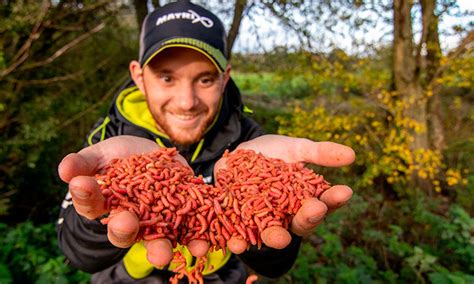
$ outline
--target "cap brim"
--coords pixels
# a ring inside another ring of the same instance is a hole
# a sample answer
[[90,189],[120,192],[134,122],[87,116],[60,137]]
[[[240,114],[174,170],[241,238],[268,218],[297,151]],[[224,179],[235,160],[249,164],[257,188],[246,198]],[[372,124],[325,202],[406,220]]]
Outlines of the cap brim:
[[217,69],[224,73],[227,65],[227,60],[219,50],[214,48],[213,47],[202,42],[194,39],[188,38],[177,38],[157,43],[151,47],[147,53],[150,55],[144,57],[142,64],[142,67],[146,66],[154,57],[164,50],[170,48],[175,47],[179,47],[192,49],[199,52],[205,56],[215,65]]

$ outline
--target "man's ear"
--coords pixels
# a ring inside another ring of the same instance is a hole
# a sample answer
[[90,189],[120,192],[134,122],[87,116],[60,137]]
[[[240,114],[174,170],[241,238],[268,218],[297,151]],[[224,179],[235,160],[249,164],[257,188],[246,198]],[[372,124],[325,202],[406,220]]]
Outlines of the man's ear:
[[144,95],[146,95],[145,92],[143,74],[143,70],[139,62],[135,60],[132,60],[129,65],[129,69],[132,79],[133,80],[135,84]]
[[227,84],[230,78],[231,69],[232,69],[230,64],[228,64],[225,71],[224,72],[223,74],[224,78],[223,76],[224,81],[223,88],[224,86],[224,89]]

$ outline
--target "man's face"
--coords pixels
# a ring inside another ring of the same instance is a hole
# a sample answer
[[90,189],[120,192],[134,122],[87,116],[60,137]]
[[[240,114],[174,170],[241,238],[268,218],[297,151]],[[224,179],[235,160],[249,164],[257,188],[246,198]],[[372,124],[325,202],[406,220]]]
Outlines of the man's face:
[[[213,63],[204,55],[192,49],[172,47],[160,52],[143,70],[138,66],[133,67],[131,62],[132,77],[139,88],[144,94],[149,108],[159,130],[167,134],[173,142],[183,145],[189,145],[200,140],[218,113],[225,86],[229,78],[230,66],[225,73],[220,73]],[[137,71],[141,74],[137,77],[132,74]]]

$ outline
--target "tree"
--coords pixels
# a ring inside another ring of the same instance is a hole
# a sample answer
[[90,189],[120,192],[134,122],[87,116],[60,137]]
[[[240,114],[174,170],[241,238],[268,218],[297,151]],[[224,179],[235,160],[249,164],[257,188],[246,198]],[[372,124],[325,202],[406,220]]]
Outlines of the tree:
[[[147,1],[141,0],[134,0],[133,3],[133,5],[135,9],[135,13],[137,25],[137,27],[141,27],[144,19],[146,16],[148,12]],[[158,0],[158,4],[159,6],[159,2]]]
[[[37,210],[43,218],[48,214],[53,214],[48,210],[41,210],[42,203],[55,202],[63,195],[62,185],[55,180],[55,170],[58,158],[81,145],[81,139],[97,118],[85,115],[96,110],[103,96],[109,94],[108,90],[121,79],[115,74],[127,73],[125,68],[122,72],[106,74],[105,69],[113,69],[127,59],[129,49],[126,45],[127,31],[119,27],[114,19],[121,10],[116,1],[109,0],[93,1],[78,0],[48,1],[12,1],[0,1],[0,171],[0,212],[5,214],[6,199],[10,199],[13,209],[18,209],[12,219],[21,219]],[[60,190],[54,192],[54,185]],[[96,37],[100,33],[104,37]]]
[[[430,149],[441,152],[445,147],[445,136],[442,121],[441,99],[438,88],[435,87],[435,80],[442,75],[442,66],[440,61],[442,57],[438,30],[439,16],[437,2],[433,0],[423,0],[419,2],[421,9],[421,24],[422,24],[420,41],[415,44],[412,18],[415,2],[407,0],[394,0],[393,5],[393,73],[394,90],[399,93],[401,98],[408,105],[404,113],[420,125],[420,130],[411,132],[414,138],[411,144],[411,150]],[[454,53],[449,54],[450,59],[461,54],[473,40],[474,31],[471,31]]]
[[[303,15],[306,19],[299,22],[310,23],[310,19],[317,23],[321,33],[327,36],[337,31],[332,27],[337,25],[337,21],[345,23],[354,30],[362,29],[367,31],[377,20],[367,18],[367,13],[377,15],[392,27],[392,87],[391,91],[397,94],[397,98],[402,102],[401,106],[405,117],[411,120],[406,124],[410,136],[407,140],[411,152],[419,154],[427,152],[434,156],[440,156],[446,145],[443,118],[442,98],[440,93],[441,85],[437,83],[449,63],[463,55],[472,46],[474,31],[468,32],[457,48],[453,49],[448,55],[443,55],[440,45],[440,38],[439,25],[440,17],[457,9],[455,1],[419,0],[421,1],[395,0],[390,3],[384,1],[372,2],[320,1],[316,4],[303,1],[265,1],[264,6],[285,25],[302,36],[309,38],[308,42],[316,42],[310,24],[305,25],[297,24],[295,15]],[[418,174],[416,170],[412,174],[412,183],[427,188],[431,187]],[[463,28],[458,26],[455,31],[461,34],[466,32]],[[387,17],[387,11],[391,11],[391,17]],[[307,48],[315,47],[308,44]]]

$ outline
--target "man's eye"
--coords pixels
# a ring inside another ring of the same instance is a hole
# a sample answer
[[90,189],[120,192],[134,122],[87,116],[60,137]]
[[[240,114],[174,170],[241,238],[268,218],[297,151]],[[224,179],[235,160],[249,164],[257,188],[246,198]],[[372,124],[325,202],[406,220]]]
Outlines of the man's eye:
[[200,83],[207,86],[210,85],[212,85],[215,81],[216,80],[212,77],[204,77],[200,79]]
[[163,82],[168,83],[172,82],[172,77],[167,75],[161,75],[160,78]]

